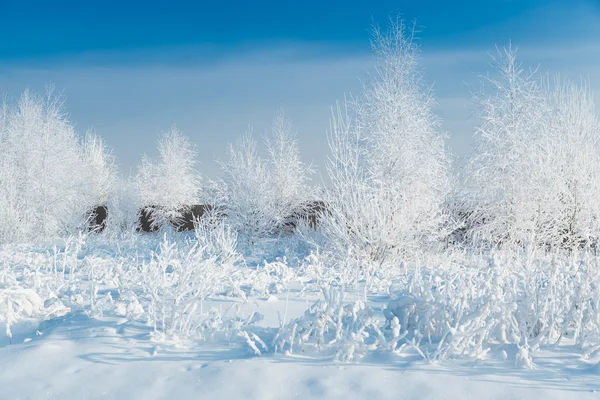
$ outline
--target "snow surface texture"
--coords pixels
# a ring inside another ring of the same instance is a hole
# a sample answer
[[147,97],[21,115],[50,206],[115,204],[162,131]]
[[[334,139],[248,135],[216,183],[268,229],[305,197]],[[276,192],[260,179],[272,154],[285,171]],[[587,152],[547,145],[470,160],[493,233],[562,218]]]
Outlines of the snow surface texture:
[[[367,301],[360,287],[339,285],[340,271],[325,267],[317,254],[295,262],[281,256],[277,242],[260,250],[262,264],[252,264],[249,256],[245,262],[236,254],[232,234],[225,226],[196,234],[132,235],[122,238],[118,249],[103,237],[77,237],[58,244],[52,249],[7,245],[0,251],[0,320],[5,329],[0,341],[0,399],[79,398],[301,398],[501,398],[597,398],[599,365],[596,292],[597,273],[585,269],[597,259],[547,260],[535,254],[492,255],[490,259],[460,254],[447,255],[453,264],[409,263],[400,266],[387,291],[371,290]],[[529,281],[518,275],[519,267],[537,271]],[[545,282],[534,298],[527,293],[537,282]],[[548,291],[561,301],[554,303],[543,295]]]

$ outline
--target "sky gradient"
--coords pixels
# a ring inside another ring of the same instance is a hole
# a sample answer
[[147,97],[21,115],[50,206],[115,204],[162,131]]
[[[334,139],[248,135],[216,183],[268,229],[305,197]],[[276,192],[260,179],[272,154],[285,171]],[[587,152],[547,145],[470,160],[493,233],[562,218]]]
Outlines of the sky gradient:
[[125,175],[136,166],[143,152],[153,156],[157,137],[174,122],[198,146],[201,172],[210,179],[219,176],[215,158],[224,157],[226,145],[252,126],[257,138],[264,134],[277,110],[282,106],[297,127],[303,157],[323,171],[330,107],[350,93],[358,93],[371,66],[369,42],[372,23],[384,26],[389,15],[402,14],[406,20],[417,20],[425,80],[433,84],[443,129],[449,133],[449,149],[458,156],[467,156],[475,122],[471,115],[470,91],[479,87],[478,75],[487,73],[490,52],[510,41],[519,47],[523,64],[576,79],[588,78],[597,98],[600,90],[600,1],[533,1],[521,0],[448,2],[444,1],[349,1],[259,2],[137,2],[25,1],[0,0],[0,91],[14,99],[27,87],[39,92],[50,81],[67,96],[67,108],[80,133],[91,127],[111,146]]

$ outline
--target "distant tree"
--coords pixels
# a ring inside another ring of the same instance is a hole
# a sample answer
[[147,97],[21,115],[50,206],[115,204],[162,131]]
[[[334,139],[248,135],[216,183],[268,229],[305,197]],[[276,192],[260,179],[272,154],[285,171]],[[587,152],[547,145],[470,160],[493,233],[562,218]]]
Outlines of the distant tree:
[[196,169],[196,151],[190,141],[173,125],[160,139],[158,143],[159,159],[154,160],[144,155],[137,172],[136,183],[137,190],[142,207],[156,207],[153,215],[154,223],[161,226],[168,222],[180,219],[185,208],[198,203],[201,189],[201,183],[200,176]]
[[107,204],[110,198],[116,189],[117,179],[117,169],[114,157],[105,145],[101,137],[91,132],[88,132],[83,142],[83,160],[87,170],[87,174],[84,193],[87,198],[89,203],[93,206]]
[[267,166],[269,170],[270,178],[274,193],[275,218],[279,223],[296,212],[301,212],[313,198],[315,194],[309,183],[310,175],[313,171],[301,161],[297,138],[291,120],[285,116],[284,111],[280,110],[274,119],[271,131],[265,140],[269,157]]
[[239,233],[239,237],[243,244],[254,244],[260,237],[272,232],[278,217],[278,210],[276,204],[276,191],[273,184],[272,176],[269,172],[269,164],[257,155],[256,142],[252,137],[252,133],[248,132],[238,139],[235,144],[230,144],[228,150],[229,159],[225,162],[219,161],[224,176],[216,185],[215,197],[213,200],[218,208],[223,208],[232,227]]

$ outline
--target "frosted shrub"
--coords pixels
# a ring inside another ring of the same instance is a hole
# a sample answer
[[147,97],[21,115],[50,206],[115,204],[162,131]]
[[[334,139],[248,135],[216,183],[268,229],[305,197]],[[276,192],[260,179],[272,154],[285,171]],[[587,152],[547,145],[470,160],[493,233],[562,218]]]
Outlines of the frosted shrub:
[[12,339],[11,325],[23,318],[27,317],[31,317],[40,312],[43,306],[43,302],[36,292],[30,289],[23,289],[19,288],[9,289],[0,288],[0,322],[5,323],[5,332],[8,338]]
[[460,356],[483,358],[493,349],[505,345],[516,345],[525,365],[530,365],[530,351],[535,350],[541,345],[559,344],[565,337],[580,348],[597,349],[599,344],[600,298],[598,260],[587,258],[540,258],[530,252],[526,251],[516,256],[505,253],[492,256],[487,264],[470,266],[451,264],[428,268],[416,268],[407,278],[406,288],[397,292],[397,298],[391,302],[385,312],[389,325],[397,318],[401,335],[422,351],[424,357],[431,359],[445,359]]
[[230,266],[241,260],[241,255],[236,251],[237,235],[229,225],[221,221],[212,219],[204,219],[201,221],[196,221],[195,225],[195,235],[196,243],[203,248],[203,251],[207,258],[210,258],[223,265]]
[[338,286],[344,286],[347,292],[366,302],[370,294],[389,294],[393,282],[398,280],[404,273],[404,263],[398,260],[396,262],[376,263],[364,258],[364,253],[349,249],[346,254],[333,254],[329,251],[314,251],[303,259],[302,263],[296,268],[303,281],[303,291],[319,292],[331,285]]
[[239,261],[239,256],[235,251],[235,234],[227,227],[223,225],[214,226],[210,228],[199,225],[196,231],[197,240],[186,245],[177,245],[168,241],[166,236],[158,251],[149,262],[144,262],[139,271],[139,277],[145,297],[149,300],[148,312],[149,319],[156,331],[170,339],[184,339],[191,336],[201,335],[202,325],[206,316],[203,307],[204,300],[210,296],[225,290],[229,281],[229,275],[234,263]]
[[98,288],[110,281],[112,273],[111,262],[86,254],[86,235],[80,234],[66,239],[61,246],[56,246],[50,251],[37,250],[30,247],[23,251],[3,252],[3,256],[0,260],[0,322],[6,323],[6,332],[9,338],[11,325],[25,318],[31,317],[49,319],[64,315],[74,309],[85,310],[91,316],[98,316],[109,306],[106,302],[107,298],[98,296]]
[[83,310],[91,317],[98,317],[107,309],[112,308],[112,299],[109,293],[101,296],[99,294],[100,287],[114,284],[116,261],[110,258],[102,257],[89,253],[89,236],[81,234],[67,238],[61,247],[55,246],[49,257],[49,263],[41,266],[37,271],[38,275],[37,279],[42,280],[37,285],[39,293],[43,293],[50,317],[55,312],[62,312],[73,309]]
[[344,289],[340,286],[331,286],[323,291],[324,299],[318,301],[309,308],[302,317],[296,319],[281,327],[273,342],[276,352],[283,352],[287,354],[313,352],[324,352],[333,356],[339,361],[352,361],[372,350],[376,350],[380,342],[378,338],[383,336],[370,308],[366,307],[364,301],[358,301],[348,304],[344,304]]
[[531,247],[492,254],[487,258],[474,255],[459,257],[455,262],[447,258],[437,265],[429,262],[404,265],[405,273],[394,278],[393,297],[382,315],[369,308],[363,300],[351,301],[353,292],[347,286],[339,284],[339,275],[326,275],[327,270],[318,267],[318,257],[312,260],[314,271],[307,270],[306,276],[319,277],[324,297],[309,308],[303,316],[282,325],[273,343],[277,352],[318,352],[329,355],[340,361],[357,360],[371,352],[386,352],[401,353],[408,350],[415,352],[428,361],[445,360],[461,357],[481,359],[500,357],[508,350],[514,354],[516,365],[533,368],[536,352],[541,346],[574,345],[588,357],[600,351],[600,278],[599,259],[587,253],[556,253],[550,256]]
[[237,315],[232,315],[215,308],[211,308],[203,322],[201,328],[204,340],[226,340],[230,342],[235,342],[242,346],[247,346],[253,355],[261,356],[264,352],[269,351],[269,346],[258,336],[265,331],[257,328],[256,324],[260,322],[264,318],[261,313],[253,312],[248,316],[244,317]]

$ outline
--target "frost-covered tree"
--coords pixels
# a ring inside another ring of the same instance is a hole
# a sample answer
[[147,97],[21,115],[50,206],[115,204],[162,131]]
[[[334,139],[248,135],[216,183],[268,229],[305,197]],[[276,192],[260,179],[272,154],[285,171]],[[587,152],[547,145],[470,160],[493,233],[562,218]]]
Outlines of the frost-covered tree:
[[106,205],[116,189],[117,179],[117,169],[114,157],[105,145],[101,137],[91,132],[88,132],[83,142],[83,159],[87,174],[85,181],[86,188],[84,192],[91,206],[98,205]]
[[265,137],[268,159],[261,158],[257,151],[257,144],[250,131],[242,136],[235,144],[231,144],[228,149],[229,159],[225,162],[219,162],[224,176],[215,186],[215,193],[213,201],[218,207],[224,209],[231,224],[240,235],[240,243],[245,244],[253,244],[259,239],[280,229],[282,222],[296,212],[300,212],[313,197],[313,191],[309,184],[309,175],[313,171],[301,161],[295,131],[290,121],[281,110],[275,117],[270,133]]
[[600,126],[595,108],[595,103],[589,86],[576,84],[570,81],[561,81],[557,79],[552,87],[547,88],[550,100],[551,112],[542,147],[543,166],[547,177],[544,189],[549,192],[542,206],[546,208],[541,227],[544,231],[541,238],[545,243],[554,246],[571,247],[577,245],[595,245],[600,236],[600,169]]
[[168,222],[175,221],[181,217],[185,208],[198,203],[201,189],[201,183],[200,176],[196,169],[197,160],[196,159],[197,153],[194,147],[187,137],[182,134],[176,127],[172,126],[169,131],[162,135],[158,143],[159,159],[155,160],[144,156],[137,172],[136,185],[141,206],[151,209],[154,223],[161,226]]
[[64,97],[49,89],[46,98],[25,91],[16,104],[3,104],[0,120],[0,210],[0,241],[38,240],[72,232],[83,227],[90,209],[104,200],[110,185],[91,179],[92,175],[105,177],[108,183],[113,172],[112,161],[97,142],[83,145],[69,120],[64,108]]
[[535,165],[541,160],[541,138],[546,132],[548,112],[548,103],[543,91],[541,79],[535,71],[531,73],[526,72],[517,61],[515,48],[510,47],[498,52],[498,56],[493,59],[499,71],[499,76],[486,78],[491,87],[489,94],[476,96],[481,122],[476,131],[476,147],[475,154],[470,163],[467,186],[467,196],[472,200],[468,207],[470,235],[474,240],[497,243],[508,243],[528,241],[536,231],[536,225],[539,221],[539,208],[544,196],[543,192],[532,188],[542,188],[545,180],[544,171]]
[[230,225],[240,234],[240,239],[250,244],[254,244],[258,238],[272,232],[278,217],[278,209],[276,205],[276,192],[273,185],[268,163],[257,154],[257,145],[250,131],[237,140],[235,144],[230,144],[228,150],[229,159],[225,162],[219,162],[224,175],[217,185],[215,202],[217,207],[225,209]]
[[270,134],[265,138],[269,157],[268,164],[271,182],[274,193],[274,201],[276,209],[276,220],[282,221],[296,212],[301,212],[302,208],[307,206],[308,202],[314,199],[314,192],[309,184],[309,176],[313,171],[301,161],[297,138],[291,120],[287,118],[283,111],[279,111],[274,120]]
[[597,237],[600,232],[598,228],[599,208],[596,201],[600,183],[597,172],[600,168],[598,142],[599,137],[598,122],[589,88],[579,86],[567,81],[556,80],[553,85],[535,71],[527,74],[516,60],[516,50],[510,47],[500,52],[495,60],[500,73],[498,78],[486,78],[493,88],[490,94],[478,96],[480,124],[476,133],[476,151],[470,163],[466,188],[469,234],[474,243],[497,245],[516,245],[571,246],[577,243],[584,244]]
[[432,112],[433,101],[430,88],[424,83],[418,63],[419,50],[414,41],[414,37],[400,21],[391,23],[389,31],[375,30],[373,44],[376,75],[365,85],[364,93],[335,112],[329,134],[330,155],[328,171],[332,183],[328,195],[330,213],[325,227],[332,243],[339,253],[354,253],[363,263],[366,259],[381,265],[421,249],[441,236],[445,222],[443,208],[445,197],[450,188],[449,159],[445,150],[444,136],[439,131],[439,124]]

